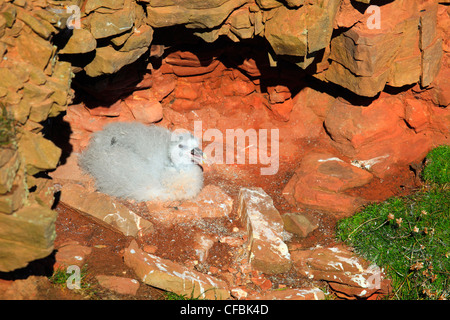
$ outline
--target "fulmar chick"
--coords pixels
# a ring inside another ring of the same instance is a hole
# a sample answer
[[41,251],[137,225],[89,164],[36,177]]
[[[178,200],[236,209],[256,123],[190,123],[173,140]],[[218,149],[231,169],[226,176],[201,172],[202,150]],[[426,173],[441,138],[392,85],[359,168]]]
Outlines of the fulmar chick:
[[109,124],[101,131],[94,133],[87,148],[80,156],[79,163],[82,169],[95,179],[97,190],[108,195],[140,201],[158,200],[163,201],[183,200],[195,197],[203,187],[203,172],[199,164],[203,164],[203,154],[200,148],[198,139],[188,132],[172,132],[167,129],[153,125],[149,126],[136,122],[118,122]]

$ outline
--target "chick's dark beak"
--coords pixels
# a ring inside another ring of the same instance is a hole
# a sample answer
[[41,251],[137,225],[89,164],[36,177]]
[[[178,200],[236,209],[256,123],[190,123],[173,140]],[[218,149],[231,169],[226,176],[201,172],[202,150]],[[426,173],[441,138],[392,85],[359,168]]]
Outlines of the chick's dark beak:
[[198,164],[203,164],[206,159],[206,156],[200,148],[197,147],[191,150],[191,154],[193,158],[193,161]]

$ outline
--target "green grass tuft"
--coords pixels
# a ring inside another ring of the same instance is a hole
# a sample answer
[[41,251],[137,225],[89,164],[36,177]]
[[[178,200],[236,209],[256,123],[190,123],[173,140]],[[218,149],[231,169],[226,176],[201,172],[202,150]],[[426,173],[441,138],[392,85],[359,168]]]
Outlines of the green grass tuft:
[[450,183],[450,146],[446,145],[442,145],[430,151],[426,157],[426,165],[422,173],[422,179],[428,183],[442,185]]
[[431,151],[429,155],[432,161],[428,161],[424,177],[430,185],[429,189],[404,197],[393,197],[381,203],[371,204],[367,206],[360,212],[351,217],[339,221],[337,225],[337,238],[354,247],[357,252],[365,258],[383,268],[391,280],[394,290],[392,298],[405,300],[418,299],[450,299],[450,190],[447,179],[439,179],[439,174],[446,173],[450,159],[450,153],[442,147],[438,151]]

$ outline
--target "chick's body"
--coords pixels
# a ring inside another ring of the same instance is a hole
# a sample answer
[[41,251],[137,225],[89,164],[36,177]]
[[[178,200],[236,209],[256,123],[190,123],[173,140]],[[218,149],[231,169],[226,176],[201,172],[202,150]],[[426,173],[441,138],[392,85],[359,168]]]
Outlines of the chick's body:
[[153,125],[149,126],[136,122],[119,122],[107,125],[103,130],[94,134],[87,149],[81,154],[79,163],[83,170],[90,174],[95,179],[97,189],[101,192],[121,198],[130,198],[140,201],[157,200],[166,201],[188,199],[196,196],[203,187],[203,173],[201,167],[193,161],[193,148],[198,149],[198,141],[190,134],[176,134],[164,128]]

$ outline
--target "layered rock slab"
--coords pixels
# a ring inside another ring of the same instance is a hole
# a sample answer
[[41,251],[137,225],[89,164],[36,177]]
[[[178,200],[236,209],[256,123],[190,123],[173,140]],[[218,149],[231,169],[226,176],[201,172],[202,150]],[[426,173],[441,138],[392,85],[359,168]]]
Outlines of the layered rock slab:
[[147,253],[140,249],[136,241],[133,240],[125,251],[124,256],[124,260],[127,265],[132,268],[141,281],[149,285],[182,295],[186,295],[188,297],[219,300],[229,299],[230,295],[229,291],[225,282],[214,277],[191,270],[175,262]]
[[67,183],[62,186],[61,193],[61,202],[75,209],[81,213],[89,217],[94,219],[106,227],[122,233],[126,236],[136,236],[141,232],[145,232],[153,227],[152,223],[142,218],[127,208],[118,201],[104,194],[97,192],[92,192],[78,184],[72,183]]
[[292,258],[294,266],[297,272],[311,279],[326,281],[335,292],[341,297],[353,299],[362,298],[368,298],[375,294],[387,294],[390,289],[390,283],[386,278],[382,269],[375,265],[370,263],[352,252],[346,247],[340,244],[335,246],[325,247],[317,246],[311,249],[294,251],[292,253]]
[[11,271],[17,268],[25,267],[29,261],[45,257],[53,251],[53,242],[56,236],[55,229],[56,213],[48,208],[36,204],[34,205],[26,206],[10,215],[0,214],[0,271]]
[[329,153],[323,152],[309,152],[302,160],[300,165],[296,170],[294,175],[285,187],[283,193],[286,199],[290,204],[304,206],[308,208],[322,210],[333,213],[337,216],[342,217],[350,214],[366,202],[362,199],[342,193],[346,190],[364,185],[370,182],[373,177],[371,173],[363,169],[356,167]]
[[261,188],[242,188],[239,193],[239,204],[238,215],[244,225],[246,226],[248,234],[248,239],[249,260],[253,268],[269,274],[275,274],[288,271],[291,267],[291,263],[290,256],[287,245],[283,242],[283,221],[270,196]]

